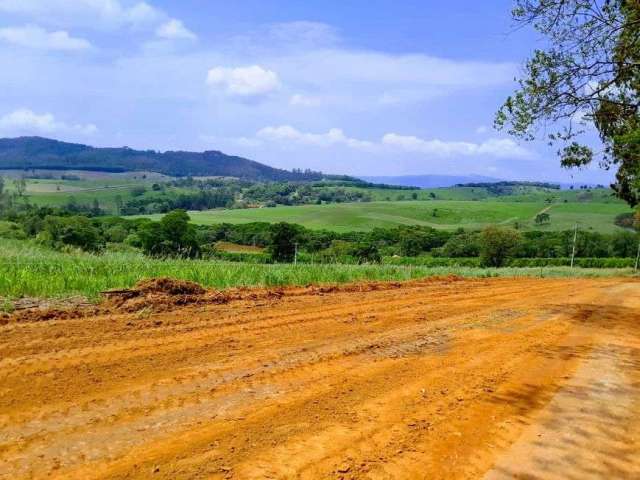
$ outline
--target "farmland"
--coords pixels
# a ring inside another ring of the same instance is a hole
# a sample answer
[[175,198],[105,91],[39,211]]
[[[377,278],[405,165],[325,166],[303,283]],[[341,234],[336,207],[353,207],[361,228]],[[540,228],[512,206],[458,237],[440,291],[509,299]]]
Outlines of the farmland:
[[[437,201],[402,201],[354,203],[236,210],[215,210],[189,213],[193,222],[205,225],[220,223],[281,222],[297,223],[312,229],[327,229],[341,232],[352,231],[367,231],[377,227],[387,228],[402,225],[421,225],[439,229],[454,230],[461,227],[468,229],[478,229],[490,224],[513,226],[517,223],[519,227],[525,229],[564,230],[573,228],[577,221],[583,229],[607,233],[619,230],[614,222],[616,215],[632,211],[621,203],[563,203],[548,205],[543,202],[471,201]],[[542,227],[534,224],[536,214],[547,209],[551,217],[551,223]],[[158,219],[160,215],[150,217]]]
[[[368,231],[376,227],[389,228],[401,225],[418,225],[447,230],[464,229],[480,229],[490,224],[515,227],[521,230],[540,230],[555,231],[572,229],[577,222],[581,229],[603,233],[610,233],[621,230],[614,223],[616,216],[633,211],[625,204],[614,198],[610,190],[603,188],[567,190],[515,184],[504,187],[456,187],[420,190],[380,188],[373,185],[365,186],[351,182],[318,182],[310,184],[268,184],[240,182],[228,179],[211,184],[206,181],[175,180],[148,172],[133,172],[126,174],[95,174],[73,172],[62,178],[27,179],[23,201],[42,206],[98,208],[105,214],[120,214],[135,216],[138,211],[155,220],[172,208],[188,208],[192,204],[200,206],[189,214],[195,223],[206,225],[221,223],[282,222],[296,223],[312,229],[327,229],[339,232]],[[227,207],[204,210],[203,202],[197,200],[204,191],[213,194],[220,192],[214,205]],[[536,215],[544,211],[550,215],[550,221],[541,225],[534,222]],[[12,193],[16,188],[15,182],[7,181],[7,190]]]
[[[72,201],[82,204],[90,205],[95,200],[108,209],[113,211],[116,207],[116,198],[125,199],[133,197],[132,192],[137,188],[150,188],[153,182],[166,177],[148,172],[139,172],[132,174],[100,174],[93,172],[82,172],[70,171],[65,174],[74,179],[49,178],[25,179],[26,187],[25,198],[32,204],[46,206],[63,206]],[[10,192],[15,191],[15,185],[13,181],[7,181],[6,189]],[[7,170],[0,175],[7,175]]]

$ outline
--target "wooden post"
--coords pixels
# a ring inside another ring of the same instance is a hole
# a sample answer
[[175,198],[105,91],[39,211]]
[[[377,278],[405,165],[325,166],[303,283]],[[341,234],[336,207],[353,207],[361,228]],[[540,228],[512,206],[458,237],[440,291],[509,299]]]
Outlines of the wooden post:
[[574,262],[576,249],[577,233],[578,228],[578,224],[576,222],[575,226],[574,235],[572,252],[571,261],[571,267],[573,270],[574,266]]

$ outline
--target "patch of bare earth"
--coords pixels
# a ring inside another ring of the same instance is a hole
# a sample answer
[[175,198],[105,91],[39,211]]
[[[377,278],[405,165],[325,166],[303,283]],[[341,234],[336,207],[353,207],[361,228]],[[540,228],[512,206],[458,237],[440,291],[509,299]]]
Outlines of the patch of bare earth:
[[222,292],[203,291],[197,285],[160,279],[107,295],[107,300],[98,306],[63,309],[46,318],[19,314],[0,329],[0,478],[165,478],[320,478],[539,479],[638,478],[640,455],[640,283],[631,279],[447,279],[418,282],[282,289],[238,289]]

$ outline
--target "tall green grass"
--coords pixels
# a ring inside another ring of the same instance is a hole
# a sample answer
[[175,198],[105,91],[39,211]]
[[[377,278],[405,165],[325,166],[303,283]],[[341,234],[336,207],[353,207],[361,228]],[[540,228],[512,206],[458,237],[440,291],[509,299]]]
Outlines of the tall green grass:
[[162,276],[194,281],[207,287],[221,289],[240,286],[275,286],[341,283],[366,280],[397,281],[452,274],[473,277],[500,276],[605,276],[634,274],[631,269],[581,269],[571,270],[565,267],[551,268],[519,268],[489,269],[466,267],[441,267],[390,265],[280,264],[273,265],[173,259],[169,260],[151,259],[136,253],[121,252],[96,255],[78,252],[65,253],[48,250],[27,241],[0,240],[0,297],[10,298],[29,297],[58,298],[76,295],[81,295],[93,300],[98,299],[100,292],[109,289],[130,287],[142,279]]

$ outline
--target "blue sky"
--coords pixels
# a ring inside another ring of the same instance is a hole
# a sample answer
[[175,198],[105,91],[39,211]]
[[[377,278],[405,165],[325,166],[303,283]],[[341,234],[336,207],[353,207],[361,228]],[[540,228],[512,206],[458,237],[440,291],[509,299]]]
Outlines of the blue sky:
[[514,31],[509,15],[512,1],[463,2],[365,0],[239,0],[234,2],[195,0],[0,0],[0,136],[34,134],[96,145],[157,149],[220,150],[284,168],[310,168],[327,172],[367,175],[440,174],[477,174],[516,179],[579,181],[606,181],[610,176],[597,170],[569,173],[559,168],[554,151],[540,143],[518,143],[491,128],[494,112],[513,87],[523,61],[541,41],[530,31]]

